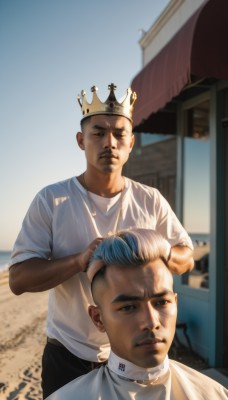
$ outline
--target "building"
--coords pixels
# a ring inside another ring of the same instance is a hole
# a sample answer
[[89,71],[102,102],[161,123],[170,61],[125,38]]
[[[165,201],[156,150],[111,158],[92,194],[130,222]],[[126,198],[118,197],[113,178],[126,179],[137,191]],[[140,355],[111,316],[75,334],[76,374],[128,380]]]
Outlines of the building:
[[137,92],[138,98],[135,105],[134,128],[136,143],[125,172],[131,178],[158,188],[168,200],[194,241],[195,268],[193,272],[175,278],[175,283],[179,296],[179,319],[187,323],[188,331],[194,351],[206,359],[211,367],[228,367],[228,219],[227,215],[228,201],[228,54],[227,48],[228,28],[228,0],[171,0],[159,18],[140,40],[143,62],[143,68],[132,81],[131,86]]

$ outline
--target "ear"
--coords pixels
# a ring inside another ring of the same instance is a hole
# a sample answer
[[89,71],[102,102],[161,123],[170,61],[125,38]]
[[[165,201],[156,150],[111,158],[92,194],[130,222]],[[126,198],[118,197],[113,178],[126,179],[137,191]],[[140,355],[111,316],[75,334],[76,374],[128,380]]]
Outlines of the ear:
[[131,138],[130,149],[130,153],[132,151],[134,144],[135,140],[135,136],[132,134]]
[[97,327],[100,332],[104,332],[106,331],[102,320],[102,317],[100,308],[97,306],[90,305],[88,308],[88,311],[91,318],[95,326]]
[[77,132],[76,137],[77,142],[79,147],[83,150],[85,149],[84,144],[84,136],[82,132]]
[[179,294],[175,293],[175,301],[178,306],[178,295]]

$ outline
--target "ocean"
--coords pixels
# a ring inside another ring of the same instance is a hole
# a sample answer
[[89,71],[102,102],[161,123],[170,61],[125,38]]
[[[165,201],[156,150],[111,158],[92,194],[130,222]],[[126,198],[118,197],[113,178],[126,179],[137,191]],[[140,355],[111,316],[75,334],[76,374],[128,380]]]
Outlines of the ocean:
[[[208,244],[210,240],[210,236],[209,234],[197,233],[189,233],[194,245],[196,242],[196,241],[201,244],[202,243],[206,243]],[[0,251],[0,271],[3,271],[8,269],[8,264],[10,259],[11,251]]]
[[8,269],[8,264],[10,259],[11,251],[0,251],[0,272]]
[[193,244],[197,244],[196,243],[199,245],[204,244],[209,244],[210,242],[210,234],[202,233],[189,233],[190,238],[191,237]]

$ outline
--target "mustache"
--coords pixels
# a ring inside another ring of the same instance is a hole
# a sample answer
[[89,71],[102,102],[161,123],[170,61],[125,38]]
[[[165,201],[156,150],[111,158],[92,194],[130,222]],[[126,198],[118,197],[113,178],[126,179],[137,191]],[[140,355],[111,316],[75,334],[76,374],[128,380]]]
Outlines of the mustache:
[[117,153],[111,149],[107,149],[103,151],[102,151],[99,153],[98,154],[99,157],[103,157],[110,156],[108,157],[112,156],[116,158],[118,157]]
[[135,347],[146,344],[153,344],[158,342],[162,342],[166,341],[160,336],[156,335],[152,332],[147,332],[143,334],[134,339],[134,341],[133,343]]

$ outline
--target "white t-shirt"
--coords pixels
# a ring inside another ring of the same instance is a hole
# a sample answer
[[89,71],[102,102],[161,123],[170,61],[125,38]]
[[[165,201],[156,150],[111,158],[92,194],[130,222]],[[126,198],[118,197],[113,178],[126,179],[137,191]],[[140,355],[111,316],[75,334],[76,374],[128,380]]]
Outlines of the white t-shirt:
[[87,399],[94,400],[136,400],[205,400],[227,400],[228,396],[228,390],[217,382],[193,369],[171,359],[169,362],[169,368],[166,374],[153,380],[142,383],[127,380],[113,372],[107,366],[103,366],[70,382],[49,396],[46,400],[83,400]]
[[[167,201],[161,195],[158,190],[125,178],[125,187],[121,202],[119,194],[112,198],[106,198],[90,193],[90,202],[85,189],[80,184],[76,177],[49,186],[40,191],[34,199],[25,217],[22,227],[15,244],[10,265],[35,257],[46,259],[56,259],[81,252],[97,237],[105,237],[116,226],[119,213],[120,201],[122,204],[122,217],[118,223],[118,229],[134,227],[139,227],[157,230],[168,240],[171,246],[179,244],[186,245],[192,248],[191,240],[171,209]],[[93,303],[89,281],[86,274],[82,272],[77,274],[65,282],[50,290],[49,295],[47,326],[47,336],[58,339],[70,352],[83,359],[93,361],[102,361],[107,359],[110,350],[107,335],[97,330],[88,315],[88,305]],[[91,216],[91,200],[97,214],[95,218]]]

